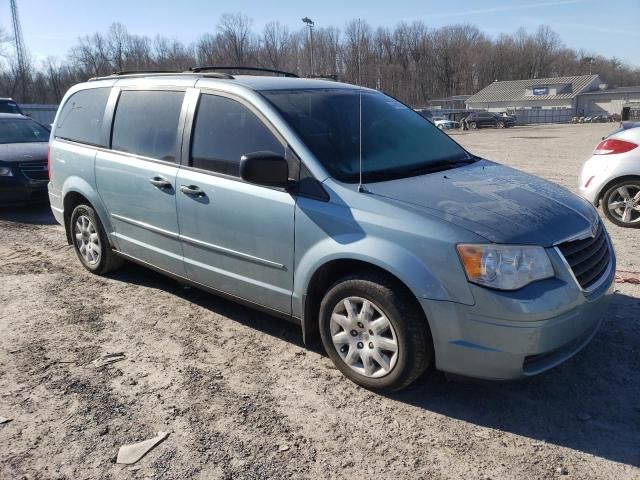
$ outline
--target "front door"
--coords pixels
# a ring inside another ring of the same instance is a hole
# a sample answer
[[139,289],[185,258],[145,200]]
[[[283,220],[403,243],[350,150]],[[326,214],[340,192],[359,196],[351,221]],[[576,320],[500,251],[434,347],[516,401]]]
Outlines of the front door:
[[249,184],[239,179],[239,163],[242,155],[259,151],[271,151],[285,156],[285,145],[253,108],[237,99],[213,94],[202,94],[193,121],[189,154],[189,165],[179,171],[176,184],[178,215],[186,272],[189,279],[217,290],[290,315],[293,280],[294,240],[294,215],[295,199],[288,191]]
[[179,126],[184,96],[184,91],[158,91],[124,90],[120,94],[114,117],[112,134],[111,151],[98,151],[95,163],[96,181],[98,192],[106,206],[114,230],[112,234],[119,250],[128,255],[179,275],[185,275],[180,243],[176,207],[176,177],[179,170],[179,158],[181,130]]

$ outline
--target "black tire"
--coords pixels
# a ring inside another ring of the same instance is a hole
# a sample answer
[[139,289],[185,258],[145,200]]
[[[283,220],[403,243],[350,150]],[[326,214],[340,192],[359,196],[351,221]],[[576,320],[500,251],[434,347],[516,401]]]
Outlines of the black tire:
[[[320,305],[319,328],[322,341],[328,355],[340,371],[353,382],[365,388],[381,393],[396,391],[407,386],[423,374],[430,364],[433,357],[433,344],[426,318],[409,291],[385,275],[373,273],[363,273],[342,278],[327,291]],[[370,301],[386,316],[393,328],[397,345],[397,356],[394,366],[384,376],[373,378],[357,372],[343,360],[332,340],[330,320],[336,306],[349,297],[357,297]]]
[[502,121],[498,121],[497,124],[497,128],[501,129],[505,127],[505,123]]
[[[640,212],[632,208],[630,212],[631,217],[631,221],[623,221],[623,215],[624,209],[616,209],[609,206],[615,202],[622,202],[624,198],[618,189],[624,188],[629,194],[629,198],[634,199],[640,194],[640,179],[627,179],[616,183],[606,190],[602,198],[602,206],[605,216],[613,223],[619,226],[627,228],[640,228]],[[636,208],[640,208],[640,201],[635,201]]]
[[[103,226],[95,211],[90,205],[81,204],[76,206],[71,215],[68,228],[70,229],[72,241],[76,254],[84,267],[91,272],[99,275],[103,275],[120,267],[125,262],[113,252]],[[88,243],[88,239],[79,240],[75,234],[79,233],[77,225],[80,218],[85,218],[90,221],[94,232],[98,237],[100,252],[93,263],[81,252],[81,243]]]
[[479,128],[476,122],[470,122],[469,124],[469,128],[471,129],[475,129]]

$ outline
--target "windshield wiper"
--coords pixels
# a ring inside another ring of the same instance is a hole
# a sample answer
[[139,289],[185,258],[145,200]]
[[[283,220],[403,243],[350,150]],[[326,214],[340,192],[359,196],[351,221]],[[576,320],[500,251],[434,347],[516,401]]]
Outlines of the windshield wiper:
[[403,171],[404,176],[415,176],[423,174],[433,173],[446,170],[452,169],[457,167],[461,165],[465,165],[474,163],[479,160],[472,158],[466,158],[468,159],[454,160],[440,161],[431,163],[427,165],[424,165]]
[[[457,160],[443,160],[416,167],[403,169],[394,169],[367,171],[363,172],[363,181],[368,182],[385,181],[426,174],[452,169],[462,165],[467,165],[477,162],[480,157],[470,157]],[[357,180],[358,174],[352,174],[347,177],[351,181]]]

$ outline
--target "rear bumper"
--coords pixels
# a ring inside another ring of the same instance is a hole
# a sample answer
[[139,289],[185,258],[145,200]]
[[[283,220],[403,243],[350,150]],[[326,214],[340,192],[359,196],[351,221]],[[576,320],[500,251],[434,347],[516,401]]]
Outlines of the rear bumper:
[[[496,380],[517,379],[537,374],[556,366],[573,356],[590,342],[606,317],[609,300],[613,290],[615,271],[615,263],[606,280],[597,290],[587,295],[574,284],[557,279],[536,298],[507,300],[505,296],[483,288],[483,297],[472,306],[443,301],[421,300],[433,334],[436,368],[443,371],[464,376]],[[549,309],[549,317],[544,317],[545,304]],[[496,295],[496,302],[491,302],[489,297]],[[520,309],[519,314],[513,314],[516,308]],[[488,300],[491,308],[485,308]],[[559,307],[564,301],[566,308]]]
[[578,184],[578,189],[580,196],[584,198],[592,204],[597,207],[599,203],[600,197],[603,189],[608,182],[614,178],[609,173],[611,162],[608,162],[600,156],[593,156],[584,163],[579,175]]
[[49,201],[51,208],[53,214],[56,220],[59,224],[64,226],[64,216],[63,201],[61,193],[62,192],[56,191],[52,186],[50,182],[48,185],[48,193]]

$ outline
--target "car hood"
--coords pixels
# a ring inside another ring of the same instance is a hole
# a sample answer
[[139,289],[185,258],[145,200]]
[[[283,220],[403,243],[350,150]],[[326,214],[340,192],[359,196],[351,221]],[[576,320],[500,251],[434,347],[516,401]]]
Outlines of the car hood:
[[485,160],[481,160],[471,165],[426,175],[370,184],[366,186],[368,192],[424,211],[458,225],[496,243],[529,244],[550,246],[591,228],[598,220],[597,212],[590,204],[564,188],[529,174]]
[[0,161],[5,162],[16,162],[27,161],[46,160],[48,155],[48,142],[31,142],[27,143],[20,143],[0,144]]

